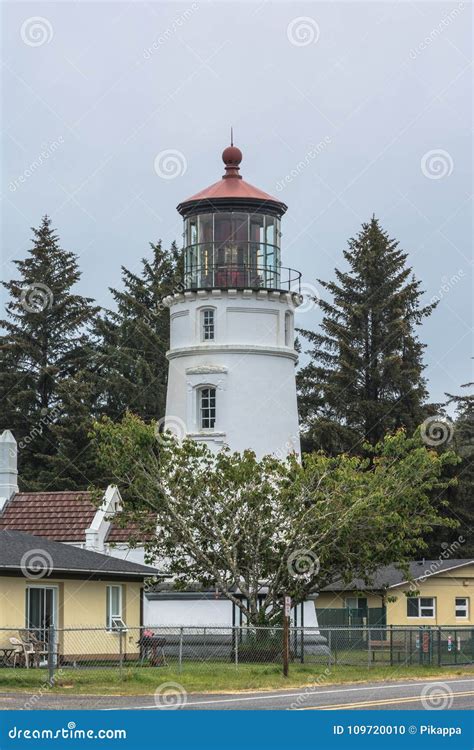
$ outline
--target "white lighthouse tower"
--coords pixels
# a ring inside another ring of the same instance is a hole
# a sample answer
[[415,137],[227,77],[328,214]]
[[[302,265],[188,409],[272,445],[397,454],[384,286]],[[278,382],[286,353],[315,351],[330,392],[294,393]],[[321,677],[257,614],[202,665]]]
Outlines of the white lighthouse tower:
[[187,436],[216,450],[226,444],[234,451],[254,450],[258,457],[268,454],[284,457],[291,452],[300,453],[295,377],[294,312],[300,301],[300,273],[280,266],[280,221],[287,208],[285,204],[244,181],[238,171],[243,153],[232,144],[222,154],[226,170],[222,179],[178,205],[177,209],[184,219],[184,290],[169,297],[171,336],[169,354],[169,371],[165,427],[181,437]]

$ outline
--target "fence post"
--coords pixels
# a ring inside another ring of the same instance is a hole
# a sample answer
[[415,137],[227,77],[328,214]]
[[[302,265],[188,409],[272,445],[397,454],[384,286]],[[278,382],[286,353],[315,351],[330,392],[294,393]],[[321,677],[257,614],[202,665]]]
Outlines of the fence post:
[[286,678],[288,676],[289,664],[289,617],[284,613],[283,622],[283,674]]
[[330,668],[332,664],[332,656],[331,649],[332,633],[331,629],[328,629],[328,667]]
[[371,666],[372,649],[371,646],[371,633],[370,626],[367,630],[367,634],[368,652],[368,668],[372,667]]
[[440,625],[438,628],[438,645],[437,643],[438,649],[437,647],[438,655],[438,666],[441,666],[442,660],[442,630]]
[[182,670],[182,664],[183,644],[183,627],[180,628],[179,647],[179,672],[183,671]]
[[305,656],[304,651],[304,627],[301,627],[301,639],[300,637],[301,645],[301,663],[304,663]]
[[237,625],[234,631],[235,641],[234,657],[236,669],[238,666],[238,651],[239,633],[239,629]]
[[389,629],[389,638],[390,658],[390,666],[393,666],[393,626],[394,625],[390,624]]
[[55,665],[54,661],[55,657],[55,630],[54,626],[50,625],[48,635],[48,664],[49,684],[52,686],[54,683],[54,675]]
[[123,674],[123,652],[122,631],[122,627],[119,627],[119,674],[120,680],[122,680]]

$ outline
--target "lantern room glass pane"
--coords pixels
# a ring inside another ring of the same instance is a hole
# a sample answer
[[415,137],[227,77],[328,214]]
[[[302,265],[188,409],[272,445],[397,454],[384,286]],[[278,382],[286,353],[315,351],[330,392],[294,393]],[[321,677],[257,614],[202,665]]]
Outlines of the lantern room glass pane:
[[192,288],[224,287],[279,288],[280,282],[280,253],[279,249],[280,223],[278,218],[268,215],[235,211],[215,212],[189,217],[185,220],[184,234],[186,246],[184,255],[186,284]]

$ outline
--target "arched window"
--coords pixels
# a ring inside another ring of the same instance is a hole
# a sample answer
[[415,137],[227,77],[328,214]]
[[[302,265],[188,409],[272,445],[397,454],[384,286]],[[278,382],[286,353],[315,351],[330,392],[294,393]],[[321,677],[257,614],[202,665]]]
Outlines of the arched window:
[[214,429],[216,420],[216,389],[213,387],[204,386],[198,390],[198,411],[199,425],[200,429],[207,430]]
[[208,308],[201,310],[201,341],[211,341],[215,339],[215,310],[212,308]]
[[289,310],[285,314],[285,329],[284,333],[285,337],[285,346],[292,346],[293,342],[292,340],[293,334],[293,315]]

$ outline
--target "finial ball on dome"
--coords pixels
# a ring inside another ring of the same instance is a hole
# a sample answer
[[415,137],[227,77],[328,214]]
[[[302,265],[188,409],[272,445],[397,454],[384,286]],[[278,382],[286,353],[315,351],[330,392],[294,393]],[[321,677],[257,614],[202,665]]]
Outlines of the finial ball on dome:
[[236,167],[241,163],[242,159],[242,151],[237,147],[232,145],[225,148],[222,154],[223,163],[227,166],[232,166]]

